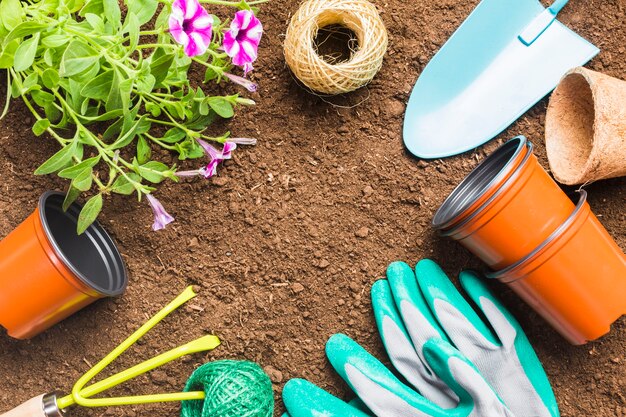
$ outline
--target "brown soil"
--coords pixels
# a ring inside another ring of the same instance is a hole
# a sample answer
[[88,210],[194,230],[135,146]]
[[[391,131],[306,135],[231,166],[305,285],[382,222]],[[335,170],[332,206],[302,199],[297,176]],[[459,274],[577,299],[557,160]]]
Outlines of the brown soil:
[[[0,409],[5,410],[35,395],[57,389],[67,393],[75,380],[188,284],[199,285],[201,295],[180,312],[175,313],[111,368],[113,372],[208,332],[218,334],[225,344],[210,354],[192,356],[125,385],[117,395],[180,390],[193,368],[202,362],[223,358],[245,358],[260,362],[273,376],[277,400],[284,382],[293,377],[305,377],[345,398],[348,391],[324,358],[324,341],[335,332],[346,332],[378,356],[385,358],[373,322],[368,293],[371,284],[383,275],[388,262],[399,259],[413,263],[427,256],[439,261],[452,276],[465,267],[484,268],[460,246],[437,236],[428,224],[443,199],[475,164],[505,139],[522,133],[532,140],[543,165],[548,167],[542,138],[546,99],[539,103],[499,137],[476,151],[445,160],[419,161],[405,151],[401,138],[402,115],[412,86],[424,66],[476,4],[477,0],[410,1],[395,0],[375,1],[390,31],[390,47],[382,70],[370,86],[350,95],[323,100],[303,90],[294,82],[282,59],[281,44],[288,17],[297,9],[297,0],[272,0],[261,15],[267,30],[253,77],[260,85],[257,108],[241,110],[229,127],[236,135],[260,138],[257,148],[240,149],[212,181],[190,181],[162,186],[157,195],[178,221],[159,233],[152,232],[149,206],[118,196],[108,200],[101,221],[115,237],[128,264],[132,281],[121,299],[98,302],[30,341],[17,341],[0,334]],[[556,393],[563,416],[626,416],[626,318],[616,322],[610,335],[585,346],[571,347],[504,287],[494,287],[522,323],[545,366]],[[65,183],[53,177],[34,177],[32,171],[56,149],[51,140],[32,136],[28,112],[17,100],[0,127],[0,211],[0,236],[5,236],[29,214],[43,190],[64,188]],[[559,19],[603,49],[589,67],[617,77],[626,77],[624,16],[626,5],[623,0],[596,2],[575,1],[566,8]],[[622,248],[626,250],[626,178],[602,181],[588,186],[591,207]],[[177,415],[178,404],[71,411],[75,416],[126,416]],[[326,101],[354,108],[335,107]],[[284,408],[278,400],[277,413]]]

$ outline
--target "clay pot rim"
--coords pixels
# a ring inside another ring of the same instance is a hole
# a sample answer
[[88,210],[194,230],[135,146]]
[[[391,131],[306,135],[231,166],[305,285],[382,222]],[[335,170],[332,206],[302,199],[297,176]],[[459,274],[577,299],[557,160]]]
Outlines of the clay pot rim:
[[[90,240],[100,253],[107,252],[111,255],[110,259],[105,257],[105,262],[109,264],[114,263],[112,270],[118,271],[116,280],[119,284],[110,288],[105,288],[97,284],[78,269],[65,254],[56,238],[54,236],[48,222],[46,215],[46,204],[51,197],[57,196],[64,197],[64,194],[56,191],[46,191],[40,196],[38,204],[39,218],[41,226],[44,231],[49,244],[54,253],[67,269],[88,288],[95,291],[100,295],[108,297],[118,296],[125,292],[128,282],[128,272],[124,261],[115,243],[111,237],[101,225],[96,220],[91,224],[84,233],[91,237]],[[67,213],[73,212],[78,214],[82,208],[78,203],[73,202],[68,209]],[[70,233],[77,233],[73,229]]]
[[575,209],[572,213],[555,231],[530,253],[515,263],[498,271],[493,272],[486,274],[487,278],[500,280],[506,283],[514,282],[521,278],[510,280],[505,280],[508,275],[512,274],[520,269],[527,267],[531,263],[535,261],[551,247],[559,242],[563,235],[573,226],[580,216],[586,213],[585,209],[587,198],[587,192],[583,189],[575,191],[581,195]]
[[[504,143],[477,165],[449,195],[444,201],[435,214],[432,221],[432,226],[436,229],[442,231],[442,234],[447,235],[452,231],[464,226],[488,205],[498,196],[509,182],[510,178],[526,163],[532,151],[532,144],[524,135],[519,135]],[[498,158],[504,152],[508,151],[508,149],[514,141],[519,141],[514,152],[498,173],[489,179],[475,184],[472,183],[477,180],[477,176]],[[482,204],[476,208],[463,219],[471,205],[499,184],[501,186]],[[469,201],[462,202],[458,205],[457,199],[462,197],[465,191],[471,192],[470,187],[474,189],[482,186],[483,190]],[[454,222],[461,217],[461,223]],[[521,156],[521,161],[516,165]]]

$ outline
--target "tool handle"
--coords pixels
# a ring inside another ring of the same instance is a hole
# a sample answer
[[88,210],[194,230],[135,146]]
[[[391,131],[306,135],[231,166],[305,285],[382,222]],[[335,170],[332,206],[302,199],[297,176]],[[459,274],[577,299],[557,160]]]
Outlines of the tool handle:
[[40,395],[27,401],[13,409],[6,412],[0,415],[0,417],[47,417],[46,412],[45,414],[43,403],[43,399],[44,395]]
[[563,7],[567,4],[569,0],[555,0],[553,4],[549,7],[549,10],[555,15],[559,13]]

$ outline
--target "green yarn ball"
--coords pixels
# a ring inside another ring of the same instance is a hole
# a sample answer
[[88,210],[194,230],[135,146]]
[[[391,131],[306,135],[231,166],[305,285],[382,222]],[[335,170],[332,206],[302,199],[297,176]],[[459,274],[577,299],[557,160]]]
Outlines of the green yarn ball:
[[258,364],[246,361],[222,360],[204,364],[195,370],[187,382],[184,391],[205,391],[205,399],[185,401],[182,404],[181,417],[272,417],[274,408],[274,399],[271,380]]

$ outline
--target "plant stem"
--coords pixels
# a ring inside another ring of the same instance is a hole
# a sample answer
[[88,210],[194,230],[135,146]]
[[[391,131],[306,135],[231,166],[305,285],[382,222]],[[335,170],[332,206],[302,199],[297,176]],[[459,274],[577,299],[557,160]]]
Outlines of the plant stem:
[[7,88],[5,104],[2,112],[0,115],[0,120],[2,120],[6,115],[8,111],[11,98],[11,78],[10,73],[7,69],[7,75],[6,90]]
[[154,137],[147,133],[145,133],[144,136],[145,136],[160,146],[167,149],[175,151],[176,150],[177,150],[175,146],[168,145],[159,140],[158,138]]

